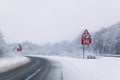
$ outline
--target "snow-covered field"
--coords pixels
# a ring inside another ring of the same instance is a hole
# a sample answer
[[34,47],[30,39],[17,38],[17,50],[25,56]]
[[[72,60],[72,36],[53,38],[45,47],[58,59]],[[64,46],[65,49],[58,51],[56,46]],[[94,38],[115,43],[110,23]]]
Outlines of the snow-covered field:
[[[71,58],[65,57],[47,56],[48,59],[55,61],[57,61],[57,64],[55,65],[60,64],[58,65],[59,67],[60,68],[61,68],[61,70],[59,69],[58,70],[58,73],[60,73],[59,71],[61,71],[62,70],[62,73],[63,80],[120,80],[120,58],[107,57],[103,57],[98,59],[85,59]],[[59,80],[61,79],[55,78]]]
[[30,60],[30,59],[26,57],[8,57],[4,58],[1,58],[0,61],[0,73],[5,72],[7,71],[15,68],[25,64],[31,61]]

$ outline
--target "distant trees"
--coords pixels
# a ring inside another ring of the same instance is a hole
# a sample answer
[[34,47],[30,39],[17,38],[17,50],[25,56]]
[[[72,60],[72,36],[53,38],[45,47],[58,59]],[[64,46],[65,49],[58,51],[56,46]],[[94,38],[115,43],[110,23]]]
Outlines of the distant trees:
[[94,33],[93,38],[93,45],[92,46],[94,51],[97,51],[101,54],[120,54],[120,22],[108,28],[103,28],[100,30]]
[[96,32],[91,36],[93,36],[92,39],[93,40],[92,45],[93,51],[95,51],[101,54],[104,52],[104,44],[103,46],[104,42],[104,36],[107,30],[108,29],[103,28],[102,29]]
[[30,42],[26,41],[27,42],[23,42],[22,45],[23,49],[34,50],[39,48],[40,46],[36,44],[34,44]]
[[0,30],[0,57],[2,57],[7,50],[7,45],[3,38],[2,32]]
[[[22,43],[23,49],[24,54],[35,54],[48,55],[52,55],[71,56],[79,57],[82,56],[82,52],[81,37],[82,34],[80,33],[77,38],[76,38],[72,41],[63,41],[59,43],[56,43],[52,44],[48,43],[43,45],[34,44],[30,42],[24,42]],[[92,43],[89,47],[85,47],[88,49],[88,52],[92,51],[96,53],[103,54],[120,54],[120,22],[112,26],[107,28],[103,28],[98,31],[95,32],[91,34],[92,36]],[[6,44],[1,33],[0,34],[0,54],[1,56],[4,52],[5,48],[5,44]],[[18,44],[13,44],[15,45],[11,45],[11,49],[13,52],[16,48],[14,47]]]

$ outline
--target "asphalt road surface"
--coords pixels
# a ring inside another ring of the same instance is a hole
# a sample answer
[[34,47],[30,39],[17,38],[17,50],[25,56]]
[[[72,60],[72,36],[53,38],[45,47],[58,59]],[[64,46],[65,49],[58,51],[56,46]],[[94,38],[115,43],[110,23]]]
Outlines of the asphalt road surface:
[[46,79],[48,74],[50,71],[50,63],[47,59],[35,57],[29,57],[31,60],[31,62],[24,65],[20,67],[14,69],[7,72],[3,73],[0,74],[0,80],[48,80]]

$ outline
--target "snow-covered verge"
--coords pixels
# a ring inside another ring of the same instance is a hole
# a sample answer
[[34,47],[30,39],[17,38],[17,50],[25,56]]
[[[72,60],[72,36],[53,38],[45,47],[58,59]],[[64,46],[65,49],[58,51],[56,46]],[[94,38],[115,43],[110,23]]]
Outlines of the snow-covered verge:
[[57,58],[59,62],[62,62],[60,63],[64,66],[62,67],[63,69],[63,73],[64,71],[65,75],[63,75],[65,80],[120,80],[120,59],[118,58],[106,58],[96,59],[90,60],[84,59],[86,60],[81,59],[65,58]]
[[0,61],[0,73],[2,73],[13,69],[28,63],[30,62],[30,59],[26,57],[4,57],[6,58],[1,58]]
[[[50,56],[48,56],[44,58],[47,58],[53,61],[57,61],[57,65],[59,62],[60,69],[58,69],[59,72],[61,68],[63,80],[120,80],[120,58],[108,57],[104,57],[97,59],[82,59],[74,58],[64,57]],[[60,80],[59,78],[58,80]]]

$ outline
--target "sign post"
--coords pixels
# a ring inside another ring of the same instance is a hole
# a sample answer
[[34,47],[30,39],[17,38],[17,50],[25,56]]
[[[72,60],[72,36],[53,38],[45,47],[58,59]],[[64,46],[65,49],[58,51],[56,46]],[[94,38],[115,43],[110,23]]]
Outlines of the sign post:
[[85,46],[83,44],[83,60],[85,57]]
[[91,37],[91,36],[87,29],[86,29],[82,35],[81,42],[81,43],[83,46],[83,60],[85,57],[85,45],[90,45],[92,40]]

